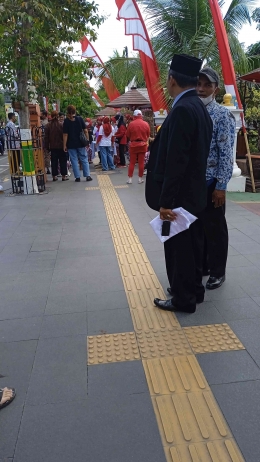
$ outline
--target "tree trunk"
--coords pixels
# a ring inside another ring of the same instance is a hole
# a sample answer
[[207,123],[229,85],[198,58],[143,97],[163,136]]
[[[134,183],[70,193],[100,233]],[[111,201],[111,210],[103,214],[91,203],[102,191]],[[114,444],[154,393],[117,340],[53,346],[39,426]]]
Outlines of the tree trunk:
[[26,62],[23,66],[23,67],[17,70],[17,83],[19,100],[21,97],[22,101],[21,106],[22,106],[20,112],[19,111],[20,121],[20,128],[25,129],[29,129],[30,127],[29,109],[28,104],[28,69],[29,63],[27,58]]

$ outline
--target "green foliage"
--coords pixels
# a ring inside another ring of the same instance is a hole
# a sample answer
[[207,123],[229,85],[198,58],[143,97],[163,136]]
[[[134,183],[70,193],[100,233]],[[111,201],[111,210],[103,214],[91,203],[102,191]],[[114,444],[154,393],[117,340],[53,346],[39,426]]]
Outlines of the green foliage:
[[[77,0],[33,0],[26,1],[19,0],[2,0],[0,19],[0,34],[1,66],[0,83],[5,88],[12,89],[14,80],[18,86],[18,93],[17,98],[24,101],[28,100],[27,84],[29,80],[37,85],[39,94],[47,95],[51,98],[59,97],[66,92],[70,93],[74,88],[78,92],[77,85],[83,85],[84,79],[83,70],[88,67],[88,61],[79,61],[75,62],[71,56],[72,44],[85,35],[94,40],[97,36],[93,26],[99,26],[104,19],[98,14],[98,9],[95,1]],[[75,67],[75,75],[72,74]],[[67,46],[62,46],[65,42]]]
[[0,121],[5,121],[6,116],[5,113],[5,107],[4,96],[1,92],[0,94]]
[[64,96],[61,97],[60,104],[60,110],[65,113],[66,113],[66,109],[69,104],[71,104],[75,106],[77,110],[77,114],[78,114],[84,118],[91,117],[93,117],[97,111],[97,107],[92,98],[87,88],[82,88],[82,90],[79,95],[73,95],[69,97],[68,95]]

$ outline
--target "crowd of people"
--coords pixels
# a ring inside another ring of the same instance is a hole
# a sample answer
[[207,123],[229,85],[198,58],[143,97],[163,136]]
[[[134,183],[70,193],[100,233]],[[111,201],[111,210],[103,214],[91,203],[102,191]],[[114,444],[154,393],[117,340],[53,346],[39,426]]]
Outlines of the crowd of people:
[[66,115],[53,110],[49,117],[47,111],[42,111],[41,122],[44,134],[44,157],[46,173],[52,175],[54,181],[58,181],[58,176],[62,175],[62,181],[68,180],[68,166],[72,166],[76,182],[80,182],[80,170],[83,170],[83,176],[88,181],[92,181],[89,164],[92,164],[97,151],[100,161],[96,168],[105,171],[114,170],[118,168],[126,168],[126,158],[129,158],[128,178],[127,184],[132,184],[132,180],[135,164],[139,164],[139,177],[138,184],[143,183],[145,160],[145,154],[147,154],[150,135],[150,125],[143,120],[143,116],[141,110],[136,110],[132,116],[118,113],[115,117],[99,117],[93,124],[91,118],[84,119],[77,115],[75,106],[69,104]]

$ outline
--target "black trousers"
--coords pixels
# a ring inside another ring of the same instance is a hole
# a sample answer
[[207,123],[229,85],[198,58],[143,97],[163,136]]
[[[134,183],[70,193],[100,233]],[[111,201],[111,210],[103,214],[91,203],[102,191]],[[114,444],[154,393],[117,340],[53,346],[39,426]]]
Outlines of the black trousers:
[[123,144],[119,144],[119,153],[120,161],[120,165],[124,165],[123,166],[126,164],[125,157],[125,145]]
[[218,278],[225,275],[228,252],[228,230],[225,215],[225,204],[221,207],[215,208],[212,199],[212,195],[218,180],[215,180],[208,188],[208,194],[207,207],[204,214],[204,222],[205,238],[206,242],[204,250],[204,263],[207,257],[208,267],[210,271],[210,276]]
[[68,175],[67,174],[67,153],[64,152],[63,149],[51,149],[51,163],[52,175],[53,177],[58,175],[58,161],[60,165],[60,172],[62,176]]
[[196,297],[200,297],[204,295],[205,290],[202,281],[203,255],[204,233],[203,222],[200,216],[188,229],[167,240],[164,244],[166,267],[168,278],[172,291],[175,306],[187,309],[196,309]]

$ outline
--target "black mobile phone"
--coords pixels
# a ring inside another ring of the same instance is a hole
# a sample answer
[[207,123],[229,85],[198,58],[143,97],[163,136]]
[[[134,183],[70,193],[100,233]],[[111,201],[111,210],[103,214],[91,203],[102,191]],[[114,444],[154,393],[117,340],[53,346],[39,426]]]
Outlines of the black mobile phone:
[[162,225],[162,229],[161,234],[163,236],[169,236],[170,232],[170,228],[171,222],[169,221],[163,221]]

